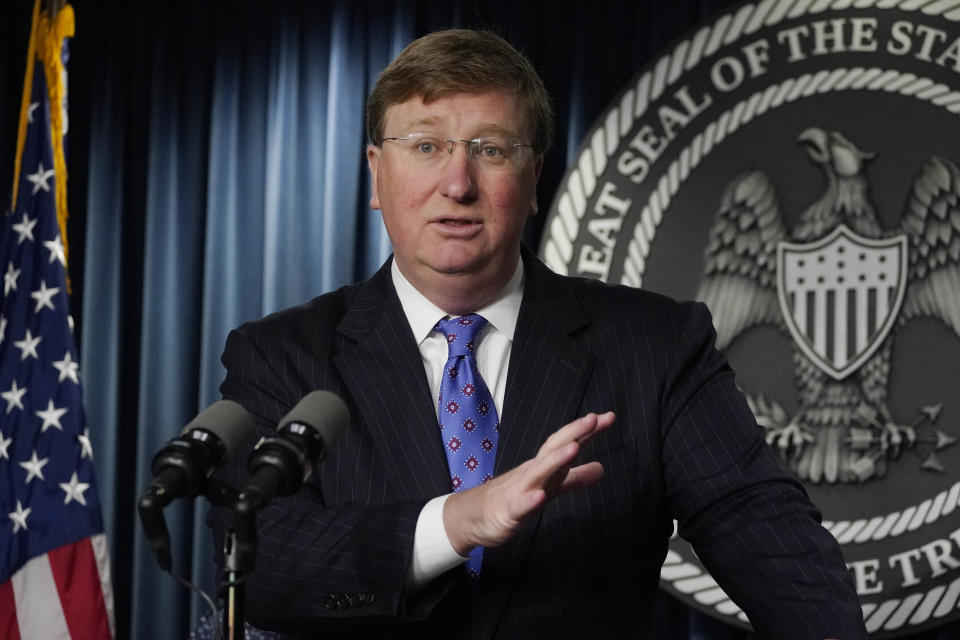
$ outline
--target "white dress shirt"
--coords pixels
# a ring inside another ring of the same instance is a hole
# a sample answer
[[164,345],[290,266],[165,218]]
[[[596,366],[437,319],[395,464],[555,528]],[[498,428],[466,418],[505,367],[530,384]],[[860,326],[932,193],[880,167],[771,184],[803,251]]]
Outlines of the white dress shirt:
[[[491,392],[498,415],[502,421],[507,373],[513,339],[522,299],[524,271],[522,261],[518,261],[517,267],[509,282],[492,302],[476,312],[488,321],[488,325],[482,329],[475,348],[478,370]],[[432,398],[438,398],[443,369],[448,359],[447,342],[442,333],[432,331],[437,322],[449,315],[426,298],[406,280],[394,261],[391,268],[393,283],[421,354]],[[456,553],[449,541],[443,523],[443,506],[449,494],[435,498],[426,504],[419,515],[415,533],[413,557],[407,583],[417,588],[468,559]],[[439,411],[435,400],[434,411]]]

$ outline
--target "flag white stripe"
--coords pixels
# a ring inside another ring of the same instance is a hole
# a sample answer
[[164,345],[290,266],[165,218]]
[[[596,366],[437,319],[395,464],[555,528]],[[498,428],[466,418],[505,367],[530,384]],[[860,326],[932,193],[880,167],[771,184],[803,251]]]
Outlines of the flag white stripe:
[[889,308],[891,300],[890,297],[891,290],[884,286],[881,286],[876,289],[876,327],[874,327],[875,333],[882,326],[889,313]]
[[803,289],[798,289],[794,295],[794,318],[800,333],[804,335],[809,335],[807,328],[807,291]]
[[30,559],[11,579],[21,638],[33,640],[71,640],[71,638],[52,571],[47,553]]
[[833,360],[835,368],[842,369],[849,362],[847,341],[848,331],[848,298],[846,289],[839,288],[835,292],[835,307],[833,315],[834,325],[834,342]]
[[827,354],[827,293],[823,288],[818,288],[814,290],[815,299],[814,304],[814,348],[817,354]]
[[861,288],[856,288],[856,339],[854,353],[859,354],[868,345],[869,293],[869,289]]
[[90,539],[98,571],[103,600],[106,611],[112,637],[116,638],[114,599],[113,597],[110,564],[109,554],[106,535],[101,533],[93,536]]

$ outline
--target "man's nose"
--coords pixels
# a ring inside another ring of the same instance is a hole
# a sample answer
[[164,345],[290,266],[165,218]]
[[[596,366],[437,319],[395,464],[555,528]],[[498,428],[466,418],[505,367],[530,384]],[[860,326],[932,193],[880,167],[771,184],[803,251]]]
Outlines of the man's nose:
[[453,144],[452,150],[442,170],[440,181],[440,194],[459,202],[473,200],[476,196],[476,167],[469,155],[469,151],[466,144]]

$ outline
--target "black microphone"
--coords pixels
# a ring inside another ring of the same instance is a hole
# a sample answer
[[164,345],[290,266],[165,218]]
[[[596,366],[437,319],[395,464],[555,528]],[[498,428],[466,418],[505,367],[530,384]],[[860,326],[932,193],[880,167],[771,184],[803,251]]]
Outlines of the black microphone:
[[247,516],[255,512],[271,497],[293,495],[312,474],[314,463],[323,459],[349,425],[350,415],[346,405],[340,397],[330,391],[318,390],[308,394],[281,420],[275,436],[262,439],[251,455],[248,465],[251,476],[250,482],[241,493],[235,508],[238,515]]
[[181,497],[192,498],[204,491],[215,470],[231,458],[253,431],[253,422],[246,410],[240,405],[230,400],[220,400],[201,412],[185,427],[180,436],[171,440],[157,452],[152,461],[153,480],[138,502],[140,518],[150,546],[162,569],[169,571],[172,565],[169,546],[169,535],[161,510],[175,499]]

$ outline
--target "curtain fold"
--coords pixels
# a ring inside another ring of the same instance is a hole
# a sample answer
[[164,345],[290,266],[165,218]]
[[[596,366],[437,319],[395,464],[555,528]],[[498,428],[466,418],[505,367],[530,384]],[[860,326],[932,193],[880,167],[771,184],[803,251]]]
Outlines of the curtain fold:
[[[136,485],[143,488],[150,480],[149,460],[162,444],[197,412],[199,372],[195,359],[201,350],[202,282],[205,268],[204,235],[207,147],[206,62],[209,58],[204,42],[189,25],[186,30],[193,35],[177,42],[167,38],[155,39],[151,53],[150,116],[147,124],[145,211],[143,266],[137,426],[139,437],[136,459],[143,462]],[[185,624],[187,594],[181,589],[162,588],[156,591],[136,590],[130,610],[140,633],[164,627],[172,619]],[[191,575],[192,511],[187,504],[177,504],[166,512],[176,574]],[[133,585],[147,584],[154,579],[156,564],[142,535],[134,538]],[[185,74],[178,71],[188,64],[194,72]]]

